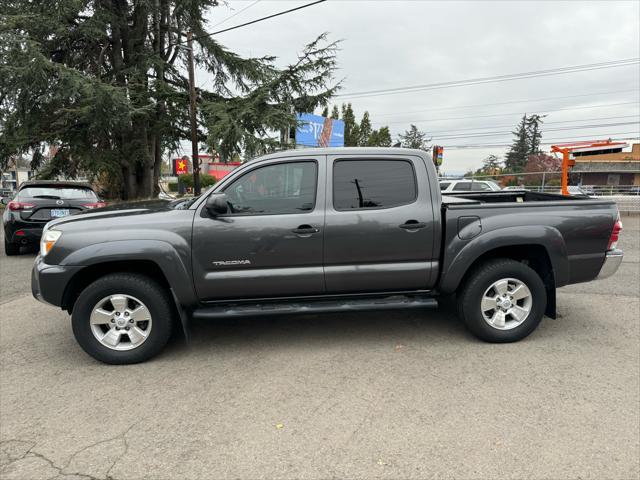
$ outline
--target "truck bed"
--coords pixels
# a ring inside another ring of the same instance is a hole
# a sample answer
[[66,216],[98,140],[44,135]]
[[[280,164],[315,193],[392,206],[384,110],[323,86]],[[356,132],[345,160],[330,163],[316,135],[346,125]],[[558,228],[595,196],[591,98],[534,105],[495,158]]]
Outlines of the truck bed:
[[[522,244],[539,245],[544,244],[554,266],[555,284],[559,286],[591,280],[596,277],[604,261],[608,240],[617,217],[617,208],[613,200],[580,196],[572,196],[524,191],[506,191],[502,192],[465,192],[442,196],[442,222],[443,232],[441,277],[446,281],[452,277],[448,270],[457,257],[468,255],[463,252],[474,243],[480,251]],[[522,212],[513,208],[527,210]]]
[[544,193],[534,192],[522,190],[512,190],[508,191],[478,192],[451,192],[442,196],[442,203],[443,207],[468,206],[476,204],[525,203],[547,203],[552,202],[559,205],[568,205],[570,201],[574,205],[584,205],[586,201],[591,204],[606,203],[612,203],[611,200],[603,200],[581,195],[564,196],[560,194]]

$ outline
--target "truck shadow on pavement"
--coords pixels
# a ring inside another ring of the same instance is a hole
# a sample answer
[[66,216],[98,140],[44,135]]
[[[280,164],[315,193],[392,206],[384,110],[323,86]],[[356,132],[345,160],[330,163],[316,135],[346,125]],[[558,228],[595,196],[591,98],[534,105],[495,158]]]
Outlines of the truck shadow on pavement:
[[186,346],[181,335],[175,335],[164,355],[179,355],[184,349],[195,352],[209,352],[231,347],[235,350],[261,348],[275,346],[279,348],[323,348],[328,345],[341,345],[347,348],[365,348],[379,346],[389,346],[400,349],[416,340],[421,342],[442,341],[448,342],[473,341],[472,337],[452,312],[445,308],[438,310],[429,310],[369,312],[337,313],[225,319],[213,320],[192,319],[189,324],[189,340]]

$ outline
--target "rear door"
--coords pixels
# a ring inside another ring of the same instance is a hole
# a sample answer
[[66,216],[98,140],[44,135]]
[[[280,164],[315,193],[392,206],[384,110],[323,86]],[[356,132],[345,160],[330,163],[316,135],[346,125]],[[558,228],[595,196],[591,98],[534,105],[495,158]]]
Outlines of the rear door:
[[328,293],[347,293],[428,289],[434,284],[437,269],[437,254],[434,250],[434,234],[436,227],[425,163],[421,157],[393,155],[384,156],[376,155],[361,157],[336,155],[328,157],[327,192],[327,208],[325,224],[325,252],[324,256],[326,288]]
[[320,294],[324,292],[324,283],[322,263],[325,190],[318,185],[324,186],[326,164],[324,156],[306,156],[302,158],[263,161],[235,175],[223,184],[221,190],[226,194],[232,210],[229,214],[213,218],[201,207],[194,220],[192,253],[195,284],[199,298],[204,301],[238,298],[255,298]]

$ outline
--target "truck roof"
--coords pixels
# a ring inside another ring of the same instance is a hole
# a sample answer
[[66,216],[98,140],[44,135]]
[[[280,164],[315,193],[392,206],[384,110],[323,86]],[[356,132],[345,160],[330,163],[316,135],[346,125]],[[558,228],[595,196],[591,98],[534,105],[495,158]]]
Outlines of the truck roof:
[[249,161],[254,161],[258,159],[266,159],[288,157],[297,157],[305,155],[397,155],[414,155],[431,157],[430,153],[424,150],[393,147],[330,147],[328,148],[319,148],[297,149],[285,150],[267,154],[250,159]]

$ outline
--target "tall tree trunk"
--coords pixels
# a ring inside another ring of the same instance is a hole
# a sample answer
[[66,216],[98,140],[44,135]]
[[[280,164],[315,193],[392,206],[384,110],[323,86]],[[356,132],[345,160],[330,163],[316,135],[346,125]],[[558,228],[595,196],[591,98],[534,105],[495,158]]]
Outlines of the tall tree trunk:
[[153,196],[157,197],[160,192],[160,187],[159,187],[161,171],[162,163],[162,156],[160,136],[158,133],[154,138],[154,160],[153,183]]

